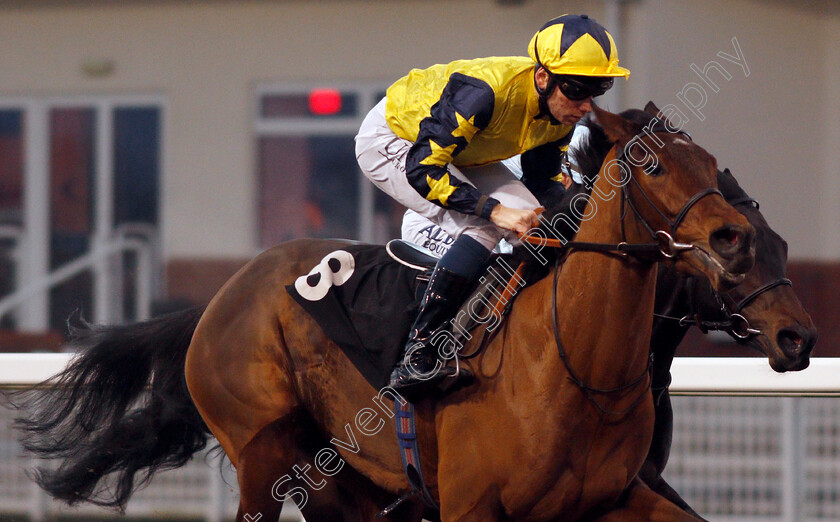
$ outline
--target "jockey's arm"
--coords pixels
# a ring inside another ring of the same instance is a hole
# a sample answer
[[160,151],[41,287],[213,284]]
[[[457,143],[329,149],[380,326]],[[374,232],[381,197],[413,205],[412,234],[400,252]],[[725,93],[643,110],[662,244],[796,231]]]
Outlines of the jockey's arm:
[[[493,210],[500,204],[496,199],[484,197],[475,187],[451,175],[448,168],[454,157],[465,149],[475,134],[487,127],[493,114],[495,102],[495,95],[491,87],[481,80],[456,73],[451,76],[438,101],[432,108],[430,115],[421,121],[417,138],[407,155],[406,174],[408,181],[419,194],[436,205],[463,213],[477,215],[490,220]],[[507,212],[501,211],[501,215],[510,216]]]
[[547,208],[560,201],[571,183],[571,179],[562,171],[562,165],[571,135],[566,138],[537,147],[526,152],[520,156],[521,172],[521,181],[537,198],[543,206]]

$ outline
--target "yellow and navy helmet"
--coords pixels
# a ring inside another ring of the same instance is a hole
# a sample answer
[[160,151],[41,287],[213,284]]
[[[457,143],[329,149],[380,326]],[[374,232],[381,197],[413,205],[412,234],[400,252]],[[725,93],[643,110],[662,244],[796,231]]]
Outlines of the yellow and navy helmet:
[[538,64],[554,75],[596,76],[601,77],[629,77],[630,71],[618,65],[619,61],[614,40],[604,27],[586,15],[563,15],[546,23],[532,38],[528,49],[530,57]]

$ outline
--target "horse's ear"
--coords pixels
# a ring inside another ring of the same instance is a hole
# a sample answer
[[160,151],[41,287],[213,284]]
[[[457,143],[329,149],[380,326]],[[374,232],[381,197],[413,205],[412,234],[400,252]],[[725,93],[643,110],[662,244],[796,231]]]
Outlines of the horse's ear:
[[723,186],[733,186],[739,188],[741,187],[737,180],[728,168],[724,168],[722,171],[718,168],[718,177],[717,175],[718,183],[723,191]]
[[644,111],[649,114],[655,118],[659,116],[660,110],[653,101],[649,101],[644,107]]
[[661,121],[669,129],[677,129],[678,127],[674,125],[671,119],[667,117],[662,112],[656,105],[653,101],[649,101],[644,108],[644,112],[652,116],[656,119]]
[[621,141],[628,141],[640,131],[641,127],[626,119],[617,114],[606,111],[593,104],[592,108],[594,116],[608,138],[613,143]]

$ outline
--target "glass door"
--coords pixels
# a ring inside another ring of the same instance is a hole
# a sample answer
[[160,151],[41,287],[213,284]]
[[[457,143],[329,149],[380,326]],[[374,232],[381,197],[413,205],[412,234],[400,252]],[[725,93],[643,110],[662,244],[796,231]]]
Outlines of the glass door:
[[126,318],[136,318],[140,311],[129,304],[137,286],[132,278],[132,260],[117,252],[109,258],[104,252],[112,252],[124,228],[154,230],[158,223],[161,150],[162,101],[149,97],[101,98],[43,99],[0,102],[0,247],[0,312],[8,310],[2,299],[21,303],[15,314],[3,313],[0,325],[14,325],[22,330],[39,331],[50,329],[65,332],[67,318],[75,312],[94,322],[118,322]]

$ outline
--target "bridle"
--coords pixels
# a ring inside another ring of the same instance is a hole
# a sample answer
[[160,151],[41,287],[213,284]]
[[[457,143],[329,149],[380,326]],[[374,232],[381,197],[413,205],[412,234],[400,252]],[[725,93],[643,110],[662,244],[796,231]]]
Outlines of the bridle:
[[[724,196],[717,188],[710,187],[700,191],[689,199],[672,220],[660,209],[645,191],[634,176],[630,175],[629,180],[621,184],[620,214],[622,241],[616,244],[573,241],[565,241],[560,239],[542,238],[536,239],[530,236],[519,237],[523,240],[537,246],[547,246],[551,248],[618,254],[625,257],[630,256],[652,262],[664,259],[673,259],[682,252],[694,249],[696,245],[676,242],[674,237],[678,228],[693,207],[705,197],[715,195]],[[649,243],[631,244],[626,241],[625,220],[628,208],[632,210],[636,217],[655,242]],[[629,182],[630,180],[646,202],[667,224],[668,230],[655,230],[639,210],[630,195]],[[690,135],[681,131],[671,131],[660,121],[628,141],[616,154],[616,158],[620,165],[624,164],[624,160],[627,156],[626,149],[638,137],[649,133],[666,132],[670,134],[680,134],[690,140]]]
[[[640,212],[630,196],[627,182],[622,184],[620,217],[622,236],[622,242],[615,244],[571,241],[567,242],[557,239],[541,238],[535,239],[527,235],[519,238],[534,245],[561,249],[618,254],[625,258],[629,256],[652,263],[664,259],[673,259],[682,252],[694,249],[695,245],[675,242],[674,237],[678,228],[692,208],[705,197],[715,195],[723,196],[719,190],[711,187],[700,191],[689,199],[672,221],[652,200],[634,177],[630,174],[630,178],[643,198],[668,225],[668,230],[655,230]],[[589,386],[578,376],[569,363],[559,333],[557,306],[557,294],[561,256],[556,256],[553,278],[552,305],[552,324],[555,342],[560,358],[566,369],[569,379],[583,392],[585,397],[604,415],[623,415],[630,412],[646,397],[646,393],[651,387],[650,372],[654,356],[650,352],[644,371],[624,385],[606,389]],[[645,388],[630,405],[619,411],[608,410],[599,404],[595,398],[599,395],[606,395],[618,393],[632,389],[646,382]],[[653,243],[627,244],[624,223],[628,207],[655,241]],[[660,122],[644,133],[663,132],[673,133]],[[617,152],[616,156],[620,162],[626,157],[626,148],[637,137],[634,137]],[[679,132],[689,139],[688,134]]]
[[[742,312],[748,306],[761,295],[779,286],[785,286],[792,287],[792,282],[786,278],[780,278],[762,285],[738,302],[727,292],[719,292],[713,289],[713,294],[720,305],[720,311],[726,318],[722,321],[711,321],[703,319],[697,305],[695,288],[696,282],[692,276],[689,280],[689,294],[690,312],[682,317],[675,317],[662,314],[654,314],[656,318],[677,321],[680,326],[697,326],[704,334],[710,331],[724,331],[739,341],[745,341],[756,335],[764,334],[761,330],[752,327]],[[747,196],[726,200],[732,207],[744,204],[748,204],[759,210],[759,204],[755,199]]]

